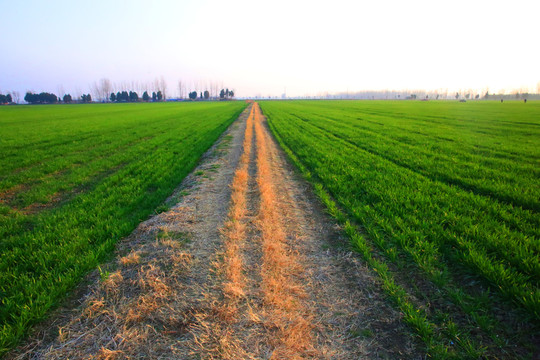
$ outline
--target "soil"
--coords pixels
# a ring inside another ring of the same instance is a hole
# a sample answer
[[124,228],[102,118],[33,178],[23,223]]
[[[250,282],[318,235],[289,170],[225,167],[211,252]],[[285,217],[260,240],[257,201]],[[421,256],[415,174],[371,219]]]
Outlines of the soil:
[[8,359],[343,359],[420,359],[425,357],[410,331],[401,321],[401,315],[388,304],[373,273],[349,247],[339,228],[324,211],[308,184],[297,174],[272,136],[257,104],[250,104],[239,118],[204,156],[200,164],[182,183],[167,203],[174,204],[170,209],[147,220],[118,245],[115,259],[90,275],[69,301],[35,329],[27,341],[8,355]]

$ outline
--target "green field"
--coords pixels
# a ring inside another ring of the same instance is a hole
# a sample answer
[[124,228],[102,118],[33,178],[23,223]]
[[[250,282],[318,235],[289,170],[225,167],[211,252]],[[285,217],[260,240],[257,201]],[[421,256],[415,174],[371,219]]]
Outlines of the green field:
[[435,358],[476,358],[484,356],[500,358],[530,357],[540,330],[540,102],[489,102],[327,101],[269,101],[260,103],[275,136],[305,177],[314,184],[317,193],[330,212],[343,226],[354,247],[379,276],[383,288]]
[[241,102],[222,102],[218,103],[180,103],[24,106],[0,107],[0,354],[17,342],[26,332],[31,324],[37,321],[81,280],[82,276],[106,258],[118,240],[129,233],[159,207],[197,163],[200,157],[241,112],[247,106]]

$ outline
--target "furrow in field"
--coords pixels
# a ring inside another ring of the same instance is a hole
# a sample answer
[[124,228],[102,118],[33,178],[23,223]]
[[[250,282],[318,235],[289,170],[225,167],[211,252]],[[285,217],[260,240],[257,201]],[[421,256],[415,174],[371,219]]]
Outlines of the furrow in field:
[[[126,133],[125,129],[109,130],[107,137],[113,141],[105,141],[103,134],[97,131],[90,135],[84,136],[74,134],[68,139],[60,142],[44,144],[42,149],[34,149],[30,147],[25,147],[7,155],[11,157],[20,157],[21,151],[29,155],[20,161],[15,160],[6,161],[6,164],[0,163],[1,174],[0,179],[0,187],[4,187],[4,182],[33,180],[39,177],[43,177],[66,168],[71,164],[85,164],[96,159],[107,157],[146,141],[166,132],[162,130],[142,133],[138,128],[138,132]],[[142,129],[147,131],[150,129]]]
[[[366,106],[352,103],[343,108],[338,107],[327,108],[323,106],[317,107],[312,104],[308,107],[291,104],[291,114],[298,116],[304,116],[307,109],[314,118],[323,116],[346,126],[366,128],[361,124],[364,120],[379,125],[378,130],[399,139],[399,138],[413,132],[428,138],[426,143],[433,147],[433,142],[429,141],[431,137],[460,144],[459,148],[446,145],[445,151],[469,156],[474,155],[476,150],[484,149],[481,155],[485,157],[505,158],[509,156],[518,166],[527,163],[531,165],[536,165],[539,158],[534,150],[535,146],[531,143],[508,138],[509,133],[517,132],[523,137],[531,136],[531,131],[515,126],[509,127],[494,136],[481,136],[467,132],[471,129],[477,129],[479,120],[491,126],[488,130],[496,130],[500,128],[501,117],[503,113],[474,112],[474,118],[468,110],[458,114],[451,107],[440,109],[431,109],[441,113],[447,113],[447,116],[435,116],[442,121],[432,121],[430,116],[422,115],[419,111],[415,111],[413,116],[409,112],[386,111],[381,106],[371,111],[366,111]],[[531,113],[529,118],[533,121],[535,114]],[[506,116],[512,116],[516,112],[506,113]],[[513,145],[509,147],[508,141],[514,141]],[[532,126],[538,126],[532,123],[522,123]],[[516,151],[516,145],[520,147],[520,152]],[[381,121],[372,121],[368,119],[375,119]],[[520,124],[520,122],[508,122],[511,123]],[[527,151],[522,151],[524,145]],[[396,107],[395,103],[389,107]],[[439,136],[443,133],[444,137]]]
[[[516,122],[507,122],[493,119],[499,118],[501,114],[497,112],[484,112],[482,117],[475,116],[474,121],[474,127],[470,126],[469,122],[471,118],[467,110],[461,113],[453,113],[452,116],[440,116],[405,113],[388,112],[382,111],[380,108],[373,111],[361,110],[361,112],[372,116],[391,118],[399,120],[403,119],[428,126],[435,124],[439,125],[448,126],[448,121],[452,121],[451,126],[456,129],[466,130],[472,133],[478,133],[482,134],[491,133],[498,133],[503,136],[509,130],[515,130],[515,126],[511,126]],[[497,126],[495,129],[493,126],[494,121],[496,121]],[[525,123],[529,126],[535,126],[535,124]]]
[[[102,156],[96,161],[91,161],[83,167],[79,167],[61,180],[43,182],[36,188],[32,188],[22,195],[32,199],[32,193],[38,193],[43,201],[34,200],[30,202],[13,201],[13,203],[22,203],[19,207],[9,203],[6,204],[14,206],[12,211],[19,211],[25,215],[40,215],[41,211],[66,205],[71,201],[76,201],[77,197],[93,191],[98,187],[103,187],[117,190],[119,184],[128,179],[133,183],[146,183],[153,187],[164,180],[179,163],[189,164],[191,155],[187,152],[174,156],[163,151],[152,151],[142,148],[134,153],[125,149],[112,157]],[[33,232],[33,226],[28,226],[25,221],[5,232],[5,236],[20,236],[24,233]],[[197,143],[186,138],[179,142],[174,139],[170,139],[158,146],[166,148],[173,145],[185,147],[190,142],[190,147],[195,148]],[[160,169],[142,176],[141,174],[147,168],[149,164],[158,164],[163,165]],[[6,219],[0,218],[0,224]],[[43,214],[47,219],[48,214]],[[170,162],[166,166],[165,161]],[[115,180],[111,184],[111,178]]]
[[[114,108],[110,112],[88,112],[94,117],[82,126],[79,121],[87,115],[78,113],[78,117],[67,123],[61,122],[57,123],[52,119],[42,119],[45,124],[50,124],[51,128],[38,132],[50,137],[49,142],[38,149],[25,145],[24,152],[16,151],[11,154],[19,159],[11,160],[5,164],[0,161],[0,189],[16,184],[35,180],[65,169],[70,169],[70,165],[81,165],[87,168],[95,161],[125,153],[133,150],[147,152],[150,145],[138,146],[141,142],[145,143],[149,140],[156,143],[156,137],[168,138],[175,137],[177,141],[194,137],[198,129],[187,126],[173,113],[159,114],[152,116],[152,121],[145,120],[140,122],[132,119],[141,119],[142,114],[152,111],[147,109],[140,109],[135,114],[133,110],[123,111]],[[200,128],[205,128],[215,115],[211,114],[200,113],[195,116],[202,117],[209,116],[204,123],[198,124]],[[186,109],[181,117],[189,117],[194,110]],[[8,154],[14,149],[12,145],[6,149]],[[103,135],[103,127],[107,127],[107,135]],[[70,127],[70,122],[78,122],[74,127]],[[11,169],[10,166],[16,166],[19,170]],[[112,120],[105,124],[103,119]],[[95,122],[102,126],[91,125]],[[55,139],[62,138],[61,142]]]
[[[433,181],[456,187],[465,191],[469,191],[479,196],[484,196],[510,206],[520,206],[525,210],[536,211],[540,208],[538,202],[534,200],[534,197],[527,194],[535,189],[530,189],[521,182],[517,183],[515,188],[510,192],[505,189],[495,188],[498,184],[496,180],[504,184],[516,181],[516,174],[521,172],[515,171],[510,174],[498,173],[491,168],[474,162],[459,161],[460,167],[466,167],[471,176],[480,171],[485,174],[484,178],[469,179],[461,177],[459,173],[442,172],[434,165],[429,164],[436,155],[444,167],[457,161],[448,155],[448,151],[441,153],[431,153],[416,146],[394,140],[388,136],[371,130],[363,130],[370,132],[380,140],[385,147],[380,147],[382,143],[373,144],[370,138],[363,139],[353,139],[359,134],[351,134],[345,135],[343,123],[333,126],[328,125],[336,121],[329,118],[323,118],[328,122],[324,125],[318,125],[316,121],[309,121],[304,117],[298,118],[321,131],[331,131],[332,135],[352,146],[384,159]],[[530,174],[535,168],[520,169],[523,174],[522,178],[531,178]],[[398,154],[396,147],[402,152],[415,154],[415,158],[402,158],[402,154]],[[501,166],[501,164],[493,164],[493,166]],[[518,192],[518,188],[523,189]],[[379,151],[376,146],[381,148]],[[422,162],[418,159],[425,160]]]
[[[426,132],[427,125],[418,129],[408,123],[404,126],[391,125],[393,121],[398,123],[399,119],[384,117],[380,120],[386,123],[375,122],[364,118],[352,118],[344,115],[338,118],[329,114],[322,116],[309,116],[310,121],[322,123],[333,129],[333,132],[340,132],[359,143],[363,141],[373,141],[373,136],[382,141],[387,145],[391,145],[387,150],[393,150],[394,145],[397,149],[408,151],[401,153],[393,153],[405,156],[408,152],[421,155],[428,158],[435,156],[442,161],[447,161],[455,166],[456,161],[461,166],[473,166],[474,170],[491,171],[495,169],[506,168],[503,174],[507,180],[510,175],[506,173],[511,169],[512,173],[520,174],[526,177],[535,177],[530,174],[538,160],[537,156],[528,163],[522,156],[516,155],[508,159],[502,159],[497,146],[487,147],[481,147],[478,137],[472,137],[468,143],[463,143],[463,139],[452,133],[452,129],[441,130],[431,133]],[[380,126],[376,129],[366,124],[373,123]],[[483,148],[486,150],[478,153],[479,148]],[[459,146],[455,144],[461,139]],[[448,143],[442,143],[438,140],[442,140]],[[440,136],[442,131],[445,136]]]
[[[145,164],[152,157],[157,158],[163,156],[163,151],[157,152],[147,151],[150,146],[166,148],[182,145],[190,136],[185,136],[178,139],[170,139],[170,135],[166,134],[153,135],[131,141],[118,143],[113,147],[109,144],[97,146],[82,157],[72,156],[62,156],[50,161],[46,159],[39,165],[44,171],[43,173],[33,172],[23,174],[15,179],[22,187],[13,197],[10,205],[16,209],[20,209],[37,204],[47,204],[47,196],[62,198],[72,192],[79,192],[77,188],[90,186],[101,178],[103,174],[110,175],[123,164]],[[139,144],[149,142],[143,146]],[[137,159],[136,163],[133,159]]]

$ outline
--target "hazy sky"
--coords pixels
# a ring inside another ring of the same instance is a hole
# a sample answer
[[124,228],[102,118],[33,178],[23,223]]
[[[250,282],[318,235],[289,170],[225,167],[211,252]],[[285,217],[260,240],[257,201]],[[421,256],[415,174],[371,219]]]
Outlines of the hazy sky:
[[462,88],[488,88],[492,91],[521,87],[535,89],[540,80],[540,1],[435,1],[298,1],[294,0],[250,1],[235,0],[157,1],[141,0],[119,1],[36,1],[0,0],[0,92],[29,90],[58,92],[61,84],[66,92],[88,92],[90,84],[102,78],[108,78],[115,83],[131,81],[149,82],[162,75],[167,81],[170,95],[177,92],[177,81],[181,79],[191,85],[213,80],[235,89],[238,96],[281,95],[285,88],[290,96],[369,89]]

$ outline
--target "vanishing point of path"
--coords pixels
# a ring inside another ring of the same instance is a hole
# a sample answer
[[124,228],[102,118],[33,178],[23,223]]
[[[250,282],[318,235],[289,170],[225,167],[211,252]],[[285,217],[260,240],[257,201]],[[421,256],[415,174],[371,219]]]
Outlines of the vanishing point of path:
[[126,239],[119,244],[116,259],[91,275],[69,302],[35,330],[28,341],[9,355],[10,359],[416,359],[422,358],[407,330],[400,321],[400,315],[387,304],[372,273],[347,246],[337,227],[325,213],[305,182],[296,174],[272,136],[257,103],[250,105],[205,156],[200,164],[168,201],[176,204],[171,209],[144,222]]

